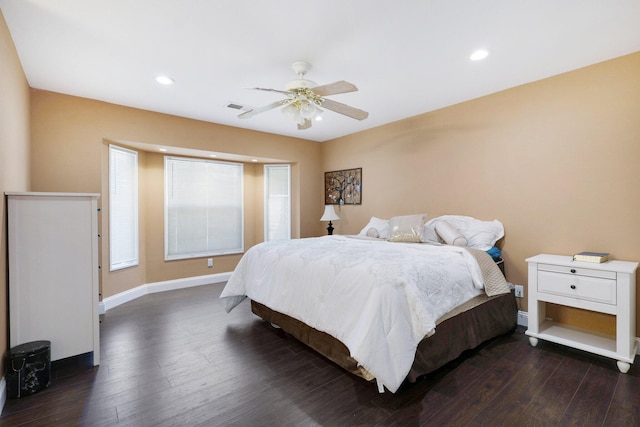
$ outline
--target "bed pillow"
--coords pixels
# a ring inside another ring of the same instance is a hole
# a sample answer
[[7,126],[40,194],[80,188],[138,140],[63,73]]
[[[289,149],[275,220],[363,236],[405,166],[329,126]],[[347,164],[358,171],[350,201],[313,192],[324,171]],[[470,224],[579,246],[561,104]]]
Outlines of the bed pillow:
[[468,242],[464,235],[458,230],[446,221],[442,220],[435,223],[435,229],[438,235],[442,238],[445,243],[449,245],[460,246],[467,246]]
[[482,221],[469,216],[451,215],[444,215],[427,221],[427,225],[434,226],[439,222],[444,220],[460,232],[467,240],[467,246],[487,251],[492,248],[498,240],[504,237],[504,228],[501,222],[497,220],[489,221]]
[[440,243],[435,227],[426,224],[424,225],[423,234],[423,242],[434,243]]
[[383,239],[387,239],[389,236],[389,220],[383,219],[378,218],[374,216],[370,220],[368,224],[358,233],[362,236],[374,237]]
[[389,236],[388,240],[392,242],[413,242],[420,243],[423,241],[424,231],[424,221],[427,215],[421,214],[417,214],[413,215],[408,215],[392,217],[389,221]]

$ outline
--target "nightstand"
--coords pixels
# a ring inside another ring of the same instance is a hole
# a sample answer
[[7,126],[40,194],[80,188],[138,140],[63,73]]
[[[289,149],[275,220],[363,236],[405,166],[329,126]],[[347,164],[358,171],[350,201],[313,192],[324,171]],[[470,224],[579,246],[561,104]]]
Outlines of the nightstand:
[[[526,333],[532,346],[536,346],[540,339],[572,347],[617,360],[618,369],[623,373],[627,373],[636,353],[636,312],[636,271],[639,263],[614,260],[601,263],[595,263],[574,261],[571,256],[541,254],[527,259],[528,267],[528,329]],[[551,303],[609,314],[616,317],[616,336],[610,336],[562,325],[545,318],[545,303]]]

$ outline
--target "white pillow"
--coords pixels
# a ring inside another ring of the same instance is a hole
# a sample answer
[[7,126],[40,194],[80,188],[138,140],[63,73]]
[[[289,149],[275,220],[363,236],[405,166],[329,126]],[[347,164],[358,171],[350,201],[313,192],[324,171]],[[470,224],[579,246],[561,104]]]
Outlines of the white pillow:
[[504,237],[504,228],[501,222],[497,220],[489,221],[482,221],[469,216],[451,215],[443,215],[429,220],[426,225],[433,226],[440,221],[444,220],[460,232],[467,240],[467,246],[485,251],[491,249],[500,238]]
[[377,218],[378,217],[371,217],[369,223],[360,231],[358,235],[364,236],[375,237],[383,239],[387,239],[389,236],[389,220]]
[[442,220],[435,223],[435,229],[438,235],[443,239],[445,243],[449,245],[460,246],[467,246],[468,242],[464,235],[458,230],[446,221]]
[[392,217],[389,221],[389,235],[388,240],[392,242],[414,242],[419,243],[423,241],[424,227],[424,221],[427,215],[421,214],[414,215],[408,215]]
[[424,225],[423,236],[423,242],[431,242],[440,243],[436,230],[433,226],[430,226],[426,224]]

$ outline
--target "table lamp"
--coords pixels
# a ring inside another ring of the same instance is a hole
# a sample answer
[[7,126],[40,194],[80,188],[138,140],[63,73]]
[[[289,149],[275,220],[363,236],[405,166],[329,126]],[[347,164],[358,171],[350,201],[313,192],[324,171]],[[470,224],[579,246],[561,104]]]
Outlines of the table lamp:
[[332,225],[332,220],[339,220],[340,218],[336,213],[334,207],[334,205],[325,205],[325,209],[323,214],[320,220],[323,221],[329,221],[328,228],[327,226],[328,235],[332,235],[334,229]]

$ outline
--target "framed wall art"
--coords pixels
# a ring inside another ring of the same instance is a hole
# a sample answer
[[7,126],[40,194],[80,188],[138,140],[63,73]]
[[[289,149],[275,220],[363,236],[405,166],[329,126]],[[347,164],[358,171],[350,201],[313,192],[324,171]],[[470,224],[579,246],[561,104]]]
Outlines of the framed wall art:
[[349,169],[336,171],[325,172],[325,205],[335,204],[339,205],[352,204],[362,204],[362,168]]

